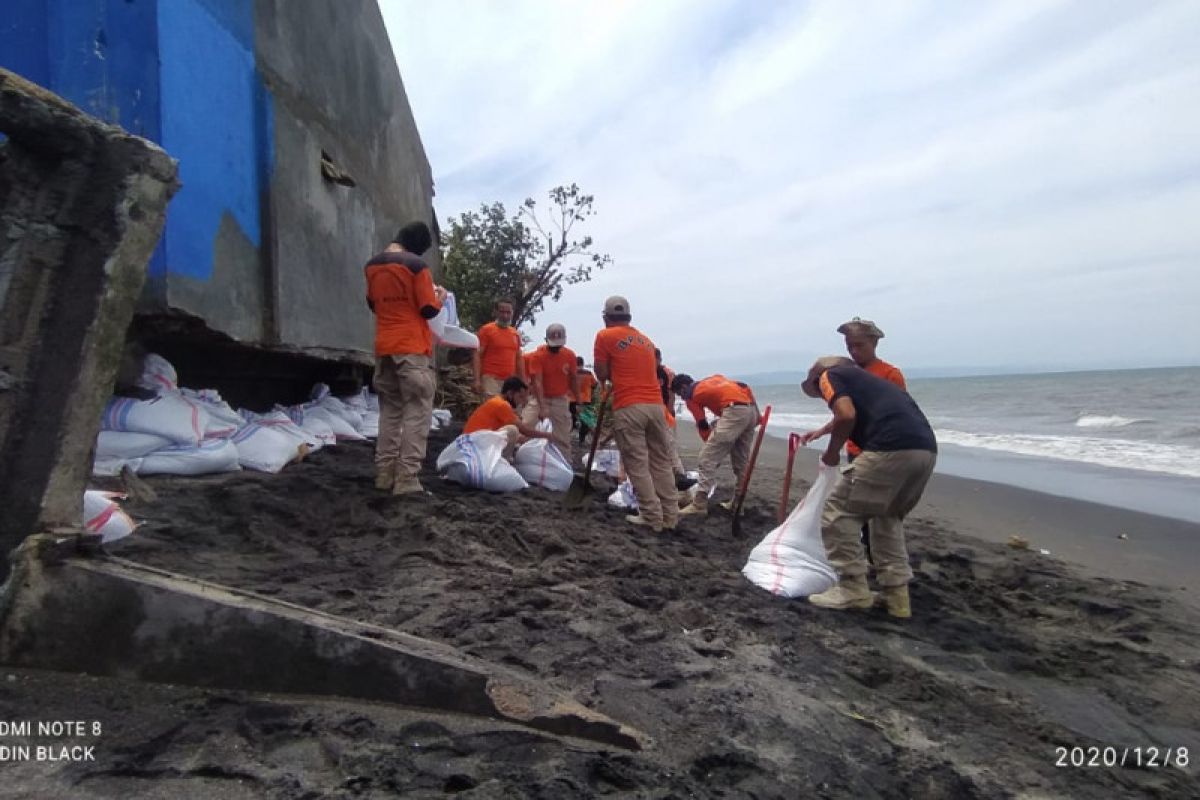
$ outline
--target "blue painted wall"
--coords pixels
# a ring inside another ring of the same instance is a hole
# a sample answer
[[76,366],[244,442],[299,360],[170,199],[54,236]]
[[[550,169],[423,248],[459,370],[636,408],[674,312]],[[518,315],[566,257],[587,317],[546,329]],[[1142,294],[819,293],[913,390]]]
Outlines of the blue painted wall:
[[158,30],[161,63],[162,121],[162,144],[179,162],[179,175],[183,188],[172,202],[165,235],[167,258],[163,268],[169,273],[207,282],[213,271],[215,238],[223,215],[229,213],[255,248],[261,245],[260,201],[268,187],[271,145],[270,102],[255,64],[253,4],[242,0],[163,0],[159,7]]
[[254,62],[254,4],[248,0],[4,0],[0,24],[0,64],[58,93],[91,114],[158,143],[178,160],[182,188],[170,205],[164,236],[149,265],[152,284],[162,293],[162,280],[172,274],[207,282],[213,271],[214,243],[222,216],[228,212],[255,247],[261,243],[260,204],[273,166],[271,102]]

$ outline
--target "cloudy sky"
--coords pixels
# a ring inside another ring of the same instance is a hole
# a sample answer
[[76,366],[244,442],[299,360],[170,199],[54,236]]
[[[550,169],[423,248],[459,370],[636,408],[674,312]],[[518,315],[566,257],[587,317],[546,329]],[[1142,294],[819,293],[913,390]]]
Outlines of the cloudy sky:
[[597,214],[587,228],[615,264],[538,316],[537,340],[551,321],[566,323],[572,346],[588,357],[605,295],[627,295],[638,327],[651,336],[679,370],[740,374],[807,367],[813,356],[842,349],[836,325],[855,315],[876,320],[887,334],[880,355],[906,368],[1086,368],[1200,363],[1200,6],[1195,2],[1008,0],[1004,2],[735,2],[731,0],[567,1],[380,0],[408,95],[434,172],[441,220],[495,199],[510,205],[572,181],[596,197]]

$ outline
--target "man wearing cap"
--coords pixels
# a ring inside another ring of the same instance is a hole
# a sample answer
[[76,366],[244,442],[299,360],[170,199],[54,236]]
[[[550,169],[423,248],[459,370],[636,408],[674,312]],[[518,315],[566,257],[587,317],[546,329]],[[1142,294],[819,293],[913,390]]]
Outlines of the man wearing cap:
[[364,268],[367,290],[367,304],[375,316],[375,363],[374,386],[380,398],[380,416],[375,458],[377,488],[390,491],[396,495],[424,493],[424,489],[417,477],[425,455],[432,414],[435,380],[432,364],[432,334],[427,322],[439,313],[446,292],[434,286],[427,264],[419,257],[432,245],[432,235],[426,223],[417,221],[405,225],[383,252],[370,260]]
[[829,560],[838,573],[840,582],[828,591],[809,597],[811,603],[829,609],[868,608],[875,602],[867,582],[868,564],[858,532],[869,519],[876,576],[890,615],[901,618],[912,616],[907,586],[912,577],[902,526],[903,519],[916,506],[935,467],[937,445],[933,430],[912,397],[896,385],[862,369],[845,357],[828,356],[816,360],[801,387],[806,396],[824,399],[834,414],[830,440],[820,460],[828,467],[839,465],[841,447],[852,436],[862,449],[857,458],[847,466],[825,504],[822,517],[822,535]]
[[[857,317],[837,327],[837,332],[843,335],[847,351],[852,360],[860,367],[877,376],[894,383],[902,389],[907,390],[906,383],[902,373],[898,368],[876,356],[878,341],[885,336],[883,331],[872,321]],[[833,424],[833,420],[818,429],[806,432],[801,437],[801,443],[806,444],[830,433]],[[862,450],[852,438],[845,443],[848,460],[853,461]],[[871,559],[869,525],[863,525],[862,536],[868,559]]]
[[566,347],[566,332],[564,326],[558,323],[549,325],[546,331],[545,343],[529,356],[532,390],[530,400],[522,414],[524,423],[531,428],[544,419],[550,420],[552,427],[552,440],[566,459],[571,460],[571,441],[572,419],[570,410],[571,398],[578,395],[577,358],[574,352]]
[[678,518],[678,504],[672,465],[670,437],[658,386],[654,342],[631,325],[631,313],[628,301],[622,296],[611,296],[605,302],[603,316],[606,327],[596,335],[594,349],[594,368],[599,381],[612,380],[613,429],[624,466],[638,498],[639,514],[627,516],[629,522],[649,527],[656,532],[675,529]]
[[[855,364],[869,372],[892,383],[907,391],[905,378],[897,367],[877,357],[876,352],[878,342],[886,334],[872,321],[856,317],[836,328],[838,333],[843,335],[848,354]],[[833,424],[832,420],[820,428],[806,432],[801,438],[801,443],[805,444],[829,434]],[[852,460],[862,449],[852,440],[846,443],[848,457]]]
[[[746,384],[733,381],[721,375],[714,375],[695,382],[688,374],[680,374],[674,377],[671,388],[683,399],[694,418],[701,437],[705,441],[699,456],[699,480],[691,502],[680,514],[706,515],[708,496],[715,485],[717,472],[722,461],[729,455],[734,473],[739,483],[747,465],[759,417],[753,394]],[[715,425],[709,426],[706,412],[711,412],[717,417]]]
[[473,351],[472,363],[474,391],[487,397],[499,395],[504,379],[514,375],[525,380],[526,376],[522,355],[520,334],[511,325],[514,311],[512,302],[506,299],[496,300],[494,307],[495,320],[484,325],[478,330],[479,348]]

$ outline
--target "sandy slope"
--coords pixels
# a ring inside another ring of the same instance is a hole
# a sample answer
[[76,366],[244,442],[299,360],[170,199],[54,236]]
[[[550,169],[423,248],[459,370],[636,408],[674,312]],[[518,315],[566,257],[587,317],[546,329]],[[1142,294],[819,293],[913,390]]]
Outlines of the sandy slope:
[[[472,492],[426,477],[436,496],[417,500],[388,499],[372,490],[370,446],[345,444],[273,476],[251,473],[193,479],[153,478],[159,499],[131,511],[148,522],[136,536],[111,548],[122,556],[434,639],[527,673],[651,734],[657,745],[639,754],[604,750],[490,722],[366,704],[257,696],[25,672],[0,683],[0,718],[64,715],[103,719],[106,730],[93,765],[8,765],[9,789],[84,797],[138,794],[179,797],[431,797],[453,792],[465,797],[1028,797],[1199,796],[1195,757],[1200,748],[1200,616],[1162,590],[1084,577],[1056,560],[956,535],[928,521],[910,527],[916,618],[905,624],[878,613],[834,613],[775,597],[750,585],[739,573],[745,554],[772,525],[766,501],[752,500],[744,541],[731,539],[727,514],[687,522],[678,534],[659,538],[628,526],[600,499],[580,513],[564,512],[558,496],[538,489],[503,497]],[[1189,746],[1192,769],[1056,768],[1057,746]],[[441,446],[431,439],[430,463]]]

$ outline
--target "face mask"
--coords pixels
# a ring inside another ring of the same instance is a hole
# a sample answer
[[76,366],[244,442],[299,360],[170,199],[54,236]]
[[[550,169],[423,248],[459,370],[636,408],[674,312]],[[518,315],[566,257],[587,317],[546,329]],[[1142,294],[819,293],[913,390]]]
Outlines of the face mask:
[[496,320],[497,326],[501,328],[506,328],[510,326],[510,322],[508,321]]

